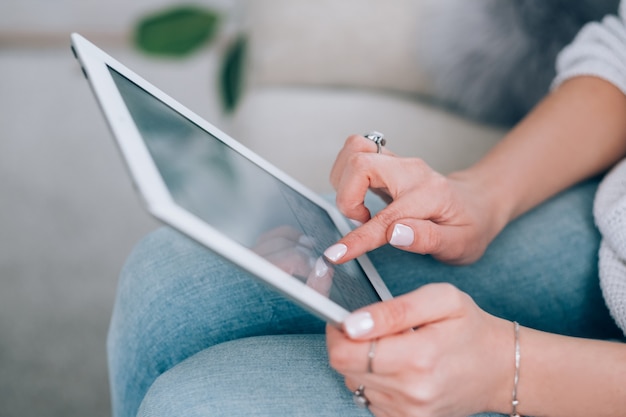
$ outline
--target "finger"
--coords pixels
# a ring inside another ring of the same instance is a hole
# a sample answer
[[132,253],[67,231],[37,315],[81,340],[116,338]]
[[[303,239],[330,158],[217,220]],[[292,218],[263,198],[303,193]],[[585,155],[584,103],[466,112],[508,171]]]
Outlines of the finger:
[[475,241],[470,225],[459,224],[453,225],[439,224],[432,221],[414,218],[397,219],[397,222],[387,229],[387,237],[390,244],[400,249],[416,253],[432,255],[442,261],[457,264],[467,263],[475,259],[466,254],[466,242]]
[[[356,135],[352,134],[347,138],[342,148],[339,152],[332,167],[330,176],[331,184],[336,188],[338,181],[341,177],[347,161],[350,155],[357,153],[376,153],[378,149],[377,144],[361,135]],[[381,149],[383,155],[394,156],[396,155],[385,147]]]
[[388,412],[393,408],[391,406],[394,401],[392,395],[379,382],[374,382],[372,377],[366,377],[362,378],[359,374],[345,376],[345,384],[348,390],[354,394],[358,389],[362,389],[362,394],[369,402],[369,408],[375,407],[379,409]]
[[469,296],[450,284],[443,283],[427,284],[408,294],[369,306],[350,315],[343,323],[343,329],[350,338],[357,340],[368,340],[401,333],[416,328],[448,319],[460,317],[473,302]]
[[351,219],[364,223],[370,219],[370,212],[365,205],[365,197],[372,184],[372,176],[378,175],[375,172],[375,165],[381,163],[380,158],[375,157],[379,155],[365,154],[354,154],[341,174],[341,178],[336,181],[336,205],[342,214]]
[[336,190],[336,205],[343,214],[349,218],[363,223],[370,219],[370,213],[364,203],[365,196],[368,190],[372,189],[387,202],[391,201],[390,194],[387,188],[388,183],[397,183],[393,177],[398,172],[392,168],[397,164],[397,158],[391,156],[368,153],[355,153],[350,155],[344,163],[341,171],[334,174],[333,184]]
[[[415,199],[411,198],[398,198],[379,212],[370,220],[346,235],[337,242],[344,250],[339,257],[327,256],[333,263],[342,263],[355,258],[365,253],[388,243],[408,251],[423,254],[432,254],[442,261],[456,261],[466,250],[464,243],[471,240],[458,235],[471,233],[471,226],[460,224],[452,224],[447,216],[445,202],[434,198]],[[414,188],[413,193],[418,194],[422,191],[418,188]]]
[[399,200],[389,205],[380,211],[372,218],[346,235],[324,253],[329,260],[334,263],[343,263],[362,255],[387,243],[391,237],[393,230],[391,227],[395,222],[408,216],[423,216],[418,205],[411,206],[409,202],[405,200]]
[[349,233],[336,243],[324,251],[324,255],[330,262],[338,264],[344,263],[361,255],[369,251],[379,247],[386,243],[386,230],[377,223],[372,223],[368,222]]
[[[380,380],[380,376],[388,374],[378,363],[378,353],[381,349],[386,351],[387,338],[380,339],[375,341],[375,345],[372,345],[372,341],[367,341],[350,339],[346,334],[334,327],[328,327],[326,332],[328,353],[331,367],[345,376],[360,383],[376,386],[384,391],[384,384]],[[373,352],[371,359],[371,370],[370,367],[370,352]]]
[[376,345],[372,345],[372,341],[359,341],[350,339],[340,332],[332,335],[326,334],[329,338],[328,349],[330,363],[333,369],[355,381],[377,387],[381,390],[387,391],[394,386],[387,377],[395,375],[398,371],[407,368],[407,358],[413,358],[420,347],[419,345],[409,340],[409,336],[413,336],[415,333],[403,333],[374,340]]
[[429,328],[424,327],[414,331],[405,332],[377,339],[375,354],[369,359],[370,343],[358,345],[351,354],[362,359],[353,362],[350,369],[346,369],[342,371],[349,375],[360,370],[371,367],[371,373],[360,374],[359,379],[365,381],[369,384],[387,392],[391,392],[395,390],[402,390],[401,383],[396,377],[410,368],[415,371],[423,370],[427,371],[431,369],[436,360],[440,355],[438,348],[432,341],[430,337],[421,334]]
[[368,152],[368,150],[363,147],[367,139],[358,135],[351,135],[346,140],[342,148],[339,152],[332,166],[330,176],[330,181],[334,188],[337,189],[339,182],[343,175],[344,170],[351,154],[362,152]]

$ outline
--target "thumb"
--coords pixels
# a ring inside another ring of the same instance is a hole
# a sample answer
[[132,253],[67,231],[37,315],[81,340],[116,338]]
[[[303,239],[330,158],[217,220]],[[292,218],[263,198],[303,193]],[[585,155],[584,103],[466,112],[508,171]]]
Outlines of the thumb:
[[431,255],[441,261],[456,264],[468,263],[475,259],[468,252],[468,247],[475,247],[477,242],[471,235],[471,227],[464,225],[457,225],[439,224],[429,220],[409,218],[397,220],[387,231],[389,243],[396,248],[416,253]]
[[417,290],[402,296],[366,307],[353,313],[345,319],[342,326],[345,333],[352,339],[363,340],[376,339],[384,336],[396,334],[437,322],[460,316],[465,307],[472,302],[470,297],[452,285],[447,283],[426,284]]

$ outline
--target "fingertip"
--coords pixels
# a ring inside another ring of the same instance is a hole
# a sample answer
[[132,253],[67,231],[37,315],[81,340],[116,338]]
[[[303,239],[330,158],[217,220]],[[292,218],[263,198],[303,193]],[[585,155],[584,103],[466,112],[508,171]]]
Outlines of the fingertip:
[[363,337],[368,335],[374,328],[374,321],[372,315],[367,311],[361,311],[354,313],[347,317],[343,324],[343,328],[346,333],[350,338],[355,339]]
[[357,258],[362,255],[387,243],[387,239],[384,232],[379,230],[379,226],[375,225],[372,221],[369,221],[354,229],[345,235],[336,243],[324,251],[324,255],[331,263],[343,263]]
[[329,260],[334,263],[336,263],[342,259],[346,254],[348,249],[346,245],[342,243],[337,243],[327,248],[324,252],[324,256]]
[[415,233],[411,227],[401,223],[398,223],[394,225],[389,243],[394,246],[401,247],[409,247],[414,243],[415,239]]

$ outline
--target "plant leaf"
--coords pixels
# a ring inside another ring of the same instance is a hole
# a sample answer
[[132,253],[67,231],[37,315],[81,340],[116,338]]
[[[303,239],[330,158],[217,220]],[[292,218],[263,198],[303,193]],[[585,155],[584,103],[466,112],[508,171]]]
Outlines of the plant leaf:
[[228,113],[232,112],[236,107],[241,95],[243,91],[244,77],[244,70],[247,41],[245,35],[240,35],[230,46],[227,50],[222,65],[220,76],[220,84],[223,109]]
[[211,41],[217,31],[220,16],[214,11],[194,6],[181,6],[164,10],[145,17],[138,22],[135,32],[135,43],[140,50],[151,54],[171,56],[182,56],[187,55]]

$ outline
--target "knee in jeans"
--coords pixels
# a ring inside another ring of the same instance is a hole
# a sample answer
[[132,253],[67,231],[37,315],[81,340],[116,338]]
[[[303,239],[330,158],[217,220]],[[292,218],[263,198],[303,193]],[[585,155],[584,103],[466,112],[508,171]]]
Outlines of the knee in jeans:
[[[127,259],[120,276],[120,288],[130,285],[143,287],[157,285],[167,285],[167,281],[174,279],[184,272],[189,273],[189,269],[199,260],[204,258],[204,263],[211,255],[209,251],[187,237],[168,227],[162,227],[149,234],[137,243]],[[185,268],[181,268],[184,264]]]

